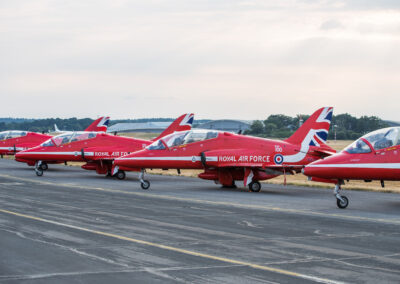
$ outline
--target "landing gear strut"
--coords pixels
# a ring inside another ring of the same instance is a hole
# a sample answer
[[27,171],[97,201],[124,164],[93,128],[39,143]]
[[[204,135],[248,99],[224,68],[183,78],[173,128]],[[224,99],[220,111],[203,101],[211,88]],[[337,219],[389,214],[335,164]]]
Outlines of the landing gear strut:
[[150,182],[148,180],[144,180],[144,175],[145,171],[146,170],[142,169],[140,175],[139,174],[139,179],[141,183],[141,187],[144,191],[145,190],[149,189],[150,185]]
[[37,176],[41,176],[43,175],[43,171],[44,171],[42,167],[42,161],[37,161],[35,164],[35,172]]
[[337,204],[338,208],[343,209],[344,209],[348,206],[349,202],[348,198],[346,196],[342,195],[340,195],[341,186],[340,183],[339,183],[335,185],[334,194],[337,200]]
[[259,192],[261,190],[261,186],[260,182],[256,181],[251,182],[248,186],[250,191],[255,192]]

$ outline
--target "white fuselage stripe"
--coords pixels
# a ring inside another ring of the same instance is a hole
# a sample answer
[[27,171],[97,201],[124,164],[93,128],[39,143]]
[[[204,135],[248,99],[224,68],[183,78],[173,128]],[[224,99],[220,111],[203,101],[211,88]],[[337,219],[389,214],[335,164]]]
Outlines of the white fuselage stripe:
[[[14,148],[15,147],[12,146],[8,147],[0,147],[0,150],[10,150],[10,151],[14,150]],[[15,149],[17,150],[24,150],[24,148],[20,147],[16,147]]]
[[[201,161],[201,157],[199,156],[185,156],[181,157],[177,156],[175,157],[122,157],[118,159],[121,160],[149,160],[156,161],[154,160],[171,161]],[[214,157],[206,157],[206,161],[218,161],[218,157],[216,156],[212,156]]]
[[[72,155],[76,156],[81,155],[81,151],[75,151],[71,152],[27,152],[24,154],[41,155]],[[84,152],[84,155],[87,156],[94,156],[94,152]]]
[[400,163],[361,163],[359,164],[319,164],[313,165],[311,164],[306,167],[313,168],[364,168],[385,169],[400,169]]

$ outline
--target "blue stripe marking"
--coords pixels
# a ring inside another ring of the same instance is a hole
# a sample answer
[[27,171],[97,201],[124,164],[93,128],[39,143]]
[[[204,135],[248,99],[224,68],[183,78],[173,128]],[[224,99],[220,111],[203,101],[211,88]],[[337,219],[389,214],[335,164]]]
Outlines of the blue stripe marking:
[[326,132],[320,131],[321,132],[317,132],[316,134],[321,140],[325,141],[327,140],[328,134]]

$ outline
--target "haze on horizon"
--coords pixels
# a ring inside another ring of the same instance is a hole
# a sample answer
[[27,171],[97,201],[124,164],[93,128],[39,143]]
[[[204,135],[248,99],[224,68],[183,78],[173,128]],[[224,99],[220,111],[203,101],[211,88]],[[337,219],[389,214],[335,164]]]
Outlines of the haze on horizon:
[[399,121],[400,83],[400,1],[394,0],[375,1],[369,0],[274,1],[260,0],[182,0],[126,1],[122,0],[74,1],[24,1],[1,1],[0,6],[0,92],[1,102],[0,117],[46,118],[51,117],[95,117],[108,114],[113,119],[151,117],[174,117],[186,112],[194,112],[197,119],[210,118],[264,119],[270,114],[283,113],[288,115],[309,114],[321,106],[335,106],[334,114],[349,113],[356,116],[375,115],[383,119]]

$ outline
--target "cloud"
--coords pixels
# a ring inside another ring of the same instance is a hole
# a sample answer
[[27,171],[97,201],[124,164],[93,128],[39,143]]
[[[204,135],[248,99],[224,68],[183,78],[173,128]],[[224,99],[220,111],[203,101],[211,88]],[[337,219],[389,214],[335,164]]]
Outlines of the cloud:
[[[271,113],[310,113],[322,105],[336,105],[336,112],[349,112],[357,115],[374,114],[397,120],[398,109],[392,102],[397,100],[400,73],[399,38],[400,12],[394,2],[384,1],[380,4],[367,1],[365,5],[357,1],[260,1],[256,0],[216,1],[185,0],[155,1],[38,1],[3,1],[0,5],[0,92],[5,108],[1,109],[0,116],[46,117],[51,116],[93,116],[105,113],[117,118],[153,116],[176,116],[184,112],[196,112],[198,117],[231,117],[247,119],[262,119]],[[377,104],[370,104],[366,98],[381,98]]]
[[323,22],[320,27],[322,30],[326,30],[341,29],[345,27],[339,22],[340,21],[335,20],[330,20]]

